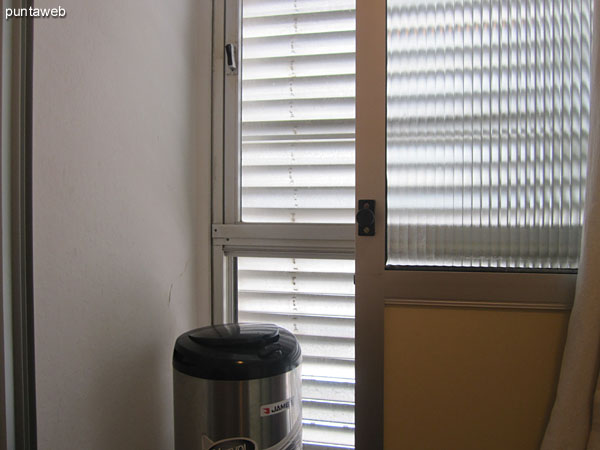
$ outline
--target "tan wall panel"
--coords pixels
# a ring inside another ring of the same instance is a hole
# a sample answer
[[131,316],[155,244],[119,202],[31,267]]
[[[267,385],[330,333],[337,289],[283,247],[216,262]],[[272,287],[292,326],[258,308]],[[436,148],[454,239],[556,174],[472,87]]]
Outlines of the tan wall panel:
[[553,400],[564,343],[569,313],[565,311],[539,311],[385,306],[384,367],[384,449],[441,450],[533,450],[538,448]]

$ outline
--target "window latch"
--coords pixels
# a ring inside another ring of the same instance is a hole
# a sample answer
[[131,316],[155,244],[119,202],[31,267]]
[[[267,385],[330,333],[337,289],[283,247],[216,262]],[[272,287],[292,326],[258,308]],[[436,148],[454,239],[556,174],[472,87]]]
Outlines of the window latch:
[[358,236],[375,236],[375,200],[358,200],[358,211],[356,215],[356,221],[358,225]]
[[227,74],[230,75],[237,74],[237,59],[236,44],[225,44],[225,53],[227,69]]

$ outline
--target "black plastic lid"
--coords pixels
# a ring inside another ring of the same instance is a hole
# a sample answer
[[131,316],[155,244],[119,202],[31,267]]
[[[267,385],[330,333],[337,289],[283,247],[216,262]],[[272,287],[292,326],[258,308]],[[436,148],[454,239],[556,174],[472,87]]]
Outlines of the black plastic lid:
[[176,340],[173,358],[173,366],[177,371],[195,377],[216,380],[243,380],[264,378],[281,374],[296,368],[301,362],[301,352],[299,344],[293,334],[283,328],[270,324],[237,323],[204,327],[184,333]]

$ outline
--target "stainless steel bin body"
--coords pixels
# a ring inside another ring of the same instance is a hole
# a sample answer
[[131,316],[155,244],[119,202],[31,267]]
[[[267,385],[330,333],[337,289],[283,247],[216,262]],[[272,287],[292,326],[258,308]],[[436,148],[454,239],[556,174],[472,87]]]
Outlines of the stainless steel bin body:
[[286,330],[272,325],[228,324],[215,327],[207,327],[186,333],[179,337],[175,348],[173,364],[175,432],[175,450],[298,450],[302,449],[301,416],[301,359],[299,346],[294,336]]

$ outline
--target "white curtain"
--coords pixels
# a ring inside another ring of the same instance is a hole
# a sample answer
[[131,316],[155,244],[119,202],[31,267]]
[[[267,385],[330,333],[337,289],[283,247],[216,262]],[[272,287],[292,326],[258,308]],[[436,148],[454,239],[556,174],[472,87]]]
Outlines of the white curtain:
[[594,0],[593,46],[593,79],[591,97],[590,141],[584,228],[580,264],[574,305],[571,316],[556,399],[542,445],[541,450],[600,450],[600,385],[599,381],[600,355],[600,0]]

